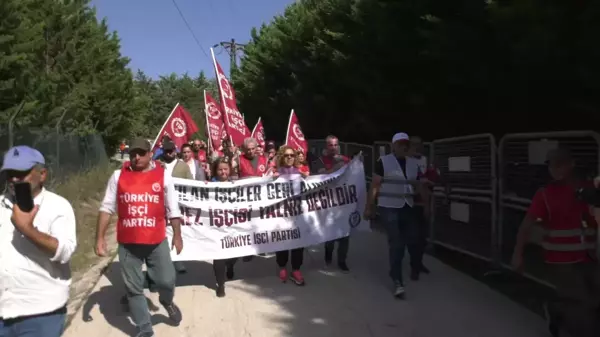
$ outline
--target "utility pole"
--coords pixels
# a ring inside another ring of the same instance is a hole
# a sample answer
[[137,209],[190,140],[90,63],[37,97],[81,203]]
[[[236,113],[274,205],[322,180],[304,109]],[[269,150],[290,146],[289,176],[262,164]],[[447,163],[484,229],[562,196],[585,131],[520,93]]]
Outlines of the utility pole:
[[233,38],[229,41],[223,41],[218,43],[213,46],[213,48],[220,46],[224,48],[228,52],[230,56],[230,81],[232,76],[234,69],[237,69],[237,56],[238,52],[242,52],[246,44],[242,44],[238,43]]

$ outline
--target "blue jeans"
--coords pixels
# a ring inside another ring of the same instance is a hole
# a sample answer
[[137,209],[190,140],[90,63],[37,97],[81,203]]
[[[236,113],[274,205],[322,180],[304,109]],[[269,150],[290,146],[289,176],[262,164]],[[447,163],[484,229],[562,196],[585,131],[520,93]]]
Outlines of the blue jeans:
[[60,337],[63,332],[66,315],[66,310],[64,307],[51,313],[4,320],[0,319],[0,337]]
[[152,325],[148,305],[143,291],[146,277],[142,270],[142,265],[146,263],[148,276],[155,284],[158,289],[159,295],[159,302],[163,305],[170,305],[173,301],[176,278],[175,270],[170,255],[170,251],[167,238],[162,243],[155,245],[120,244],[118,250],[118,254],[121,267],[121,272],[127,293],[130,311],[133,321],[141,332],[152,332]]
[[410,256],[412,269],[419,270],[421,263],[421,256],[419,247],[417,218],[414,209],[406,205],[402,208],[391,208],[379,207],[380,220],[384,226],[387,234],[389,250],[390,276],[394,282],[398,282],[403,283],[403,279],[402,264],[406,248],[408,248]]

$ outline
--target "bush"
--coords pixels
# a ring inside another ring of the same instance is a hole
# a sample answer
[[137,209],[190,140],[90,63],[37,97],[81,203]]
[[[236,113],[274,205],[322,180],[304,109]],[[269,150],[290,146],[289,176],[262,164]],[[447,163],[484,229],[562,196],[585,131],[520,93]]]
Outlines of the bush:
[[89,170],[68,176],[59,182],[55,179],[49,183],[49,189],[69,200],[74,210],[77,222],[77,235],[78,247],[71,261],[71,267],[74,273],[85,270],[92,266],[97,259],[94,253],[96,227],[96,223],[99,207],[104,194],[108,179],[115,169],[115,165],[111,164],[93,168]]

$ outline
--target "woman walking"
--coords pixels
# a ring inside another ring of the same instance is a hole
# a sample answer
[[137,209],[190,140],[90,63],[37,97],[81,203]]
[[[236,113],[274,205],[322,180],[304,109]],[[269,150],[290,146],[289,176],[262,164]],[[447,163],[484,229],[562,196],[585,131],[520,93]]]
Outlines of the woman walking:
[[[288,279],[288,271],[286,267],[291,253],[291,280],[297,285],[302,286],[306,284],[300,270],[303,260],[304,248],[298,248],[290,250],[280,251],[276,253],[276,260],[280,269],[279,276],[282,282],[286,282]],[[304,177],[309,176],[308,172],[300,170],[300,164],[296,161],[297,157],[296,151],[292,148],[286,145],[280,147],[277,156],[278,165],[274,176],[275,178],[281,175],[296,174],[300,174]]]
[[[234,265],[238,258],[233,258],[231,259],[227,259],[213,260],[213,269],[217,284],[216,293],[217,297],[225,297],[225,277],[230,280],[234,278]],[[230,160],[225,157],[220,157],[212,162],[211,176],[212,176],[211,182],[224,182],[231,181],[231,175],[232,169]]]

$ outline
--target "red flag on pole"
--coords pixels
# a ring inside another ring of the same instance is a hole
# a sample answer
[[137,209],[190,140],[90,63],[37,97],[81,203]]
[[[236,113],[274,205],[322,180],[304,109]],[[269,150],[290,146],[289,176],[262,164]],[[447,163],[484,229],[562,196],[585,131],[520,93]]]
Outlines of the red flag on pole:
[[217,150],[220,148],[222,140],[226,137],[226,133],[224,129],[223,115],[220,108],[217,103],[211,95],[204,90],[205,111],[206,119],[206,127],[209,145],[213,150]]
[[246,125],[243,117],[239,111],[237,106],[234,89],[231,87],[230,83],[219,64],[216,60],[212,49],[211,47],[211,52],[218,82],[222,110],[225,114],[224,119],[226,130],[235,145],[241,145],[244,139],[250,136],[250,130]]
[[159,142],[165,135],[169,136],[179,150],[183,144],[188,142],[191,136],[198,131],[198,127],[192,118],[190,113],[182,107],[178,102],[165,122],[158,134],[152,146],[153,152],[159,146]]
[[298,119],[293,109],[292,109],[290,115],[286,138],[286,145],[290,146],[296,150],[301,151],[306,154],[308,149],[308,145],[300,126]]
[[251,137],[256,139],[258,143],[258,145],[264,149],[266,144],[265,143],[265,134],[264,129],[261,118],[259,116],[259,118],[252,132],[252,133]]

